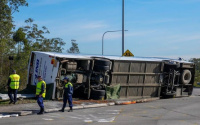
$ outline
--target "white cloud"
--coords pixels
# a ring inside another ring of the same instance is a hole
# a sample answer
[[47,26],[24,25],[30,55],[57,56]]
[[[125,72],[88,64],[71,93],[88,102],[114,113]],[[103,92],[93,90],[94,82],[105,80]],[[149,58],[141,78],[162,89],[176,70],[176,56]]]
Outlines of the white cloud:
[[[69,39],[76,39],[78,40],[87,42],[101,40],[101,37],[103,33],[102,30],[109,27],[109,25],[103,21],[97,21],[81,20],[73,22],[68,22],[61,20],[57,20],[45,21],[46,20],[42,21],[36,22],[39,26],[41,25],[45,25],[50,31],[51,38],[52,37],[60,37],[64,39],[64,40]],[[59,22],[60,23],[55,23],[55,22]]]
[[34,2],[30,2],[32,3],[29,5],[40,6],[49,5],[56,4],[68,1],[70,0],[34,0]]

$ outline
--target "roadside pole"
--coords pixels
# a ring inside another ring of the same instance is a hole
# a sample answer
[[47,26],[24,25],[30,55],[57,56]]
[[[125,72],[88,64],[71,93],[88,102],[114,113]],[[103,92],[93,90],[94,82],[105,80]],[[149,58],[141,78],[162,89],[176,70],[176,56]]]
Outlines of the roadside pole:
[[122,0],[122,56],[124,52],[124,0]]

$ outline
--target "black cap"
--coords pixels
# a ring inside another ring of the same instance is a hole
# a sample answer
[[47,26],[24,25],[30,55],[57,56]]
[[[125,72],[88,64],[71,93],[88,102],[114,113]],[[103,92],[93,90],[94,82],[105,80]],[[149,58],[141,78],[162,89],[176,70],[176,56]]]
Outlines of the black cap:
[[37,75],[37,78],[41,78],[43,77],[39,75],[38,77]]
[[16,70],[13,70],[12,73],[16,73]]

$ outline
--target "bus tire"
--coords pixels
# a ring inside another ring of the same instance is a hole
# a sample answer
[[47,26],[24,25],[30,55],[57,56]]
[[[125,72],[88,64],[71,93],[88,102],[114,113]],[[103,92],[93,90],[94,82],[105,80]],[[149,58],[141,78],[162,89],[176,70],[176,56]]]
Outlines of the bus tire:
[[111,62],[111,61],[104,59],[95,59],[95,65],[106,66],[110,66]]
[[106,71],[110,69],[110,67],[108,66],[95,65],[94,68],[95,71]]
[[181,82],[185,85],[189,84],[191,80],[192,76],[191,71],[186,69],[187,70],[183,70],[183,72],[181,76]]
[[105,96],[105,90],[92,90],[91,94],[93,94],[90,96],[94,96],[92,95],[97,96]]

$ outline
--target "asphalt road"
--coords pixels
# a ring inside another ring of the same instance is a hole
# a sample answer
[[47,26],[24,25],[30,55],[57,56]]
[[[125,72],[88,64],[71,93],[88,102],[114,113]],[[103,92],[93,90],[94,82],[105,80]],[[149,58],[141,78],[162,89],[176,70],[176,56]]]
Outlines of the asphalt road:
[[102,124],[127,125],[196,125],[200,124],[200,95],[200,89],[195,89],[193,96],[189,97],[170,99],[164,99],[146,103],[140,103],[129,105],[113,106],[98,108],[94,108],[78,110],[74,110],[74,112],[70,113],[66,112],[62,113],[61,112],[47,113],[43,115],[36,115],[24,116],[13,118],[4,118],[0,119],[0,125],[23,125],[21,124],[28,125],[67,125],[85,125],[89,124],[94,125]]

